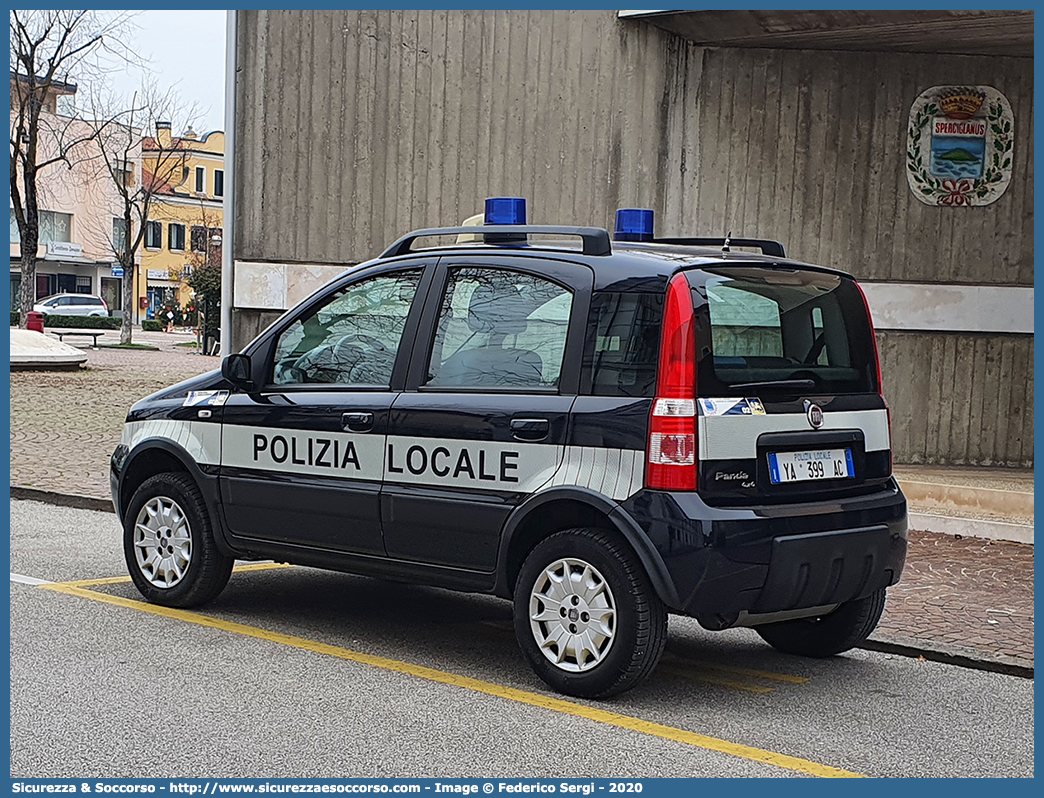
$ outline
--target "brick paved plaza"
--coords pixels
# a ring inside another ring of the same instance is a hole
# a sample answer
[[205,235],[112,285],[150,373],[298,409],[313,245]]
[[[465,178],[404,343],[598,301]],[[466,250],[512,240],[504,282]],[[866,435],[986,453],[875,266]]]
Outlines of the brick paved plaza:
[[[173,343],[192,340],[186,335],[137,335],[135,340],[161,346],[160,352],[89,348],[87,366],[76,372],[11,371],[11,486],[108,499],[108,458],[119,441],[126,412],[134,401],[170,384],[219,367],[219,358],[202,356]],[[952,653],[963,653],[1033,667],[1033,546],[911,531],[907,565],[902,582],[889,592],[889,603],[875,638]]]
[[[220,367],[219,358],[194,354],[192,349],[176,348],[170,343],[161,343],[161,351],[109,349],[88,350],[88,363],[78,371],[11,371],[11,485],[95,497],[109,497],[108,459],[119,441],[127,411],[134,402],[150,393],[184,379]],[[174,340],[185,342],[192,338],[178,335]]]

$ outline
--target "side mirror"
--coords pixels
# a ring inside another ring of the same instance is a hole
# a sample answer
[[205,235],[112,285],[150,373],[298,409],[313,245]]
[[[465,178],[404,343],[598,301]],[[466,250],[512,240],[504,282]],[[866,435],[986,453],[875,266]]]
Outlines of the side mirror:
[[255,386],[252,377],[252,362],[250,357],[241,353],[227,355],[223,360],[221,370],[222,376],[238,389],[250,390]]

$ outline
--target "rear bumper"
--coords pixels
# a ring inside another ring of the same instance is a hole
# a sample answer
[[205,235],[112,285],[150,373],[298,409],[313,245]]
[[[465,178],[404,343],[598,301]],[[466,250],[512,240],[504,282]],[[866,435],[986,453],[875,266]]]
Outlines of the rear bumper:
[[671,610],[696,617],[705,627],[718,629],[733,625],[741,612],[761,614],[835,604],[859,598],[898,582],[905,562],[907,543],[907,502],[893,479],[885,488],[867,495],[826,502],[735,508],[710,507],[695,493],[640,492],[621,506],[652,541],[669,574],[677,599],[671,602]]

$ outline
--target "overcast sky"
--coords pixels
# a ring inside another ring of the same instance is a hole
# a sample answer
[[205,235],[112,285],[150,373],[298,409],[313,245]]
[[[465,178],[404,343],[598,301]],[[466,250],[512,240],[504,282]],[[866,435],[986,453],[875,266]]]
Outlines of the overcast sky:
[[[162,11],[140,11],[134,18],[137,53],[149,60],[148,69],[160,90],[172,87],[178,92],[185,108],[197,104],[200,113],[194,130],[200,134],[225,128],[224,101],[226,11],[196,10]],[[113,90],[129,98],[141,84],[141,71],[125,71],[112,77]],[[185,131],[174,129],[175,136]]]

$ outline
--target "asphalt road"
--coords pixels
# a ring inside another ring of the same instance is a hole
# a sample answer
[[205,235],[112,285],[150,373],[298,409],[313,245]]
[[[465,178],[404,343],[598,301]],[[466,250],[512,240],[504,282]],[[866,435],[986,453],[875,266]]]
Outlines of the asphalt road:
[[[11,501],[11,776],[17,777],[583,777],[816,776],[845,772],[869,776],[970,777],[1033,776],[1033,681],[861,650],[821,662],[775,653],[748,630],[709,634],[687,619],[672,618],[667,654],[658,670],[641,687],[608,702],[569,701],[546,690],[522,659],[510,629],[510,605],[500,600],[302,568],[265,568],[238,572],[216,602],[195,611],[155,614],[126,579],[115,515]],[[21,583],[15,574],[55,583],[116,577],[117,581],[68,587]]]

